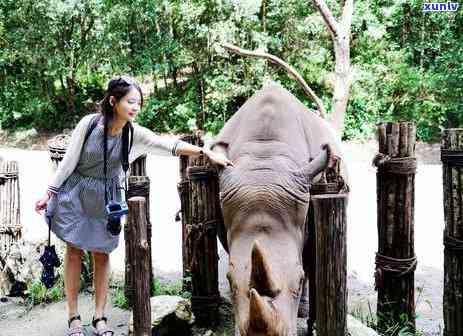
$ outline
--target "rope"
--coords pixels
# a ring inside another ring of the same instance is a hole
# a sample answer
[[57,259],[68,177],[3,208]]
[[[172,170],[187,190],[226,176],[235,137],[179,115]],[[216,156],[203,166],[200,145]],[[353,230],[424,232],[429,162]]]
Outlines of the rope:
[[0,233],[3,234],[7,234],[11,235],[16,236],[21,232],[22,226],[16,225],[12,225],[10,226],[1,226],[0,229]]
[[309,188],[310,192],[311,195],[330,194],[335,194],[339,193],[342,189],[339,183],[337,182],[333,182],[331,183],[311,183]]
[[215,219],[211,219],[213,220],[209,220],[195,224],[187,224],[187,231],[188,233],[186,239],[187,246],[191,246],[192,255],[191,264],[192,269],[197,267],[198,261],[197,254],[196,252],[199,246],[199,243],[205,234],[206,234],[210,231],[216,230],[219,221]]
[[444,238],[443,241],[445,248],[450,250],[457,251],[463,251],[463,240],[460,240],[454,237],[449,236],[448,234],[444,234]]
[[392,274],[394,278],[399,278],[409,274],[415,271],[417,264],[417,260],[416,256],[409,258],[394,258],[383,255],[379,253],[376,253],[375,264],[376,264],[375,277],[375,290],[378,290],[379,288],[383,288],[384,273],[388,272]]
[[205,311],[216,306],[220,301],[221,300],[220,296],[216,295],[212,295],[214,296],[192,296],[191,298],[192,306],[194,306],[200,310],[201,311]]
[[391,158],[390,156],[382,154],[383,153],[378,153],[374,158],[372,164],[378,168],[378,173],[390,173],[402,175],[411,175],[416,173],[417,162],[415,157],[409,157]]
[[445,164],[452,166],[458,166],[463,167],[463,151],[457,151],[453,150],[441,149],[441,161]]
[[191,299],[191,303],[195,314],[209,316],[210,313],[217,308],[221,300],[220,296],[214,295],[210,296],[192,296]]
[[0,182],[1,180],[12,179],[17,179],[18,175],[18,171],[11,171],[7,172],[0,172]]
[[149,196],[149,190],[150,184],[149,186],[149,181],[145,182],[129,183],[128,198],[135,196],[142,196],[146,198]]
[[188,178],[191,180],[196,180],[207,179],[216,175],[216,173],[215,168],[214,168],[210,166],[192,166],[187,169]]

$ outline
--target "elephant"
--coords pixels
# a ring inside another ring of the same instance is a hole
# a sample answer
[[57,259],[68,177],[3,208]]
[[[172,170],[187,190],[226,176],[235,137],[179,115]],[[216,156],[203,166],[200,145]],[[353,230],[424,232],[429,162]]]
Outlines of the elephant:
[[212,144],[211,149],[226,156],[233,162],[233,166],[221,167],[218,171],[220,204],[224,222],[218,230],[219,239],[229,256],[229,267],[227,275],[233,304],[236,333],[242,336],[297,336],[297,315],[302,287],[307,275],[307,262],[303,256],[303,249],[309,238],[305,225],[310,199],[310,184],[320,179],[322,171],[340,162],[340,177],[347,179],[347,172],[342,160],[340,141],[329,122],[312,112],[287,90],[277,83],[272,83],[253,94],[226,123]]

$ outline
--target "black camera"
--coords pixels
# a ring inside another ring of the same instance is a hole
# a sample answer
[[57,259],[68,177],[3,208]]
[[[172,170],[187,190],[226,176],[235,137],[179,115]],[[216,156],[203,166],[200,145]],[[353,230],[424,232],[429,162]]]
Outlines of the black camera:
[[120,234],[121,230],[121,217],[126,214],[128,214],[128,207],[126,202],[116,202],[112,201],[106,205],[106,211],[108,218],[107,229],[112,235],[116,235]]

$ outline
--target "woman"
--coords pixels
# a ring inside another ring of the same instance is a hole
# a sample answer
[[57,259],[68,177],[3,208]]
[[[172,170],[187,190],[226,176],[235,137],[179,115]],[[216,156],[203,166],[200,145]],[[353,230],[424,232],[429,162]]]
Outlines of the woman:
[[92,251],[94,264],[94,280],[96,303],[95,312],[92,320],[95,336],[111,336],[115,333],[106,325],[107,320],[104,314],[109,278],[109,253],[117,247],[120,235],[114,235],[107,231],[108,220],[105,211],[105,194],[103,148],[103,142],[106,126],[107,140],[107,186],[110,196],[113,192],[120,199],[120,188],[114,188],[115,184],[120,186],[121,166],[121,149],[122,129],[129,121],[133,125],[133,144],[129,157],[130,163],[142,154],[151,153],[161,155],[198,155],[203,153],[214,163],[221,166],[234,165],[227,158],[220,154],[165,136],[159,136],[148,129],[133,122],[143,104],[143,96],[139,85],[131,77],[119,76],[110,81],[104,98],[100,103],[100,121],[85,141],[90,122],[96,114],[84,116],[73,131],[66,153],[51,181],[43,198],[36,203],[36,212],[47,209],[46,214],[51,216],[51,230],[62,240],[66,242],[66,251],[64,263],[64,281],[68,312],[68,336],[84,336],[82,325],[77,308],[77,300],[80,283],[81,261],[83,250]]

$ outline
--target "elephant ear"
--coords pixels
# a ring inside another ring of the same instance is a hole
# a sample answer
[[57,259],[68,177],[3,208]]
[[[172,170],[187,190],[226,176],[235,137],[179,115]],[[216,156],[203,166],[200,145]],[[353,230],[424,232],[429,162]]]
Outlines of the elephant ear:
[[317,175],[322,171],[328,168],[334,164],[335,160],[331,146],[327,144],[322,145],[320,153],[312,160],[305,164],[301,169],[300,174],[304,176],[309,182]]

